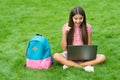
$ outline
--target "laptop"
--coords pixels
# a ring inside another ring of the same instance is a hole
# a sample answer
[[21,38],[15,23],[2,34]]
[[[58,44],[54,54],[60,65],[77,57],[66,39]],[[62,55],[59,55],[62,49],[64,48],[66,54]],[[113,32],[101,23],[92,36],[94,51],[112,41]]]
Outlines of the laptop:
[[82,61],[87,60],[91,60],[96,59],[97,50],[98,46],[96,45],[68,45],[67,50],[68,51],[67,58],[69,60],[84,60]]

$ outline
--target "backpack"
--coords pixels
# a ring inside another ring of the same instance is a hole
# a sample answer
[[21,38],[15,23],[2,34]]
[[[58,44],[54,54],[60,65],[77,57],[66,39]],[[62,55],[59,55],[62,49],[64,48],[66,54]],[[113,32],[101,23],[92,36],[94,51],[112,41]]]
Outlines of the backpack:
[[28,46],[26,52],[26,66],[27,68],[40,69],[48,69],[51,65],[53,61],[52,62],[51,51],[50,46],[48,41],[44,36],[37,34],[35,35],[37,36],[33,36],[29,41]]

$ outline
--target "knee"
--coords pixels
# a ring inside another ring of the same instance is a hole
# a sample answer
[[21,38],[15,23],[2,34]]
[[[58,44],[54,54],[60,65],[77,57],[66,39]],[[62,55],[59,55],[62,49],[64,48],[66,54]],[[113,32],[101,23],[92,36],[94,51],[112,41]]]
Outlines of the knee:
[[60,54],[59,53],[55,53],[53,56],[53,57],[56,61],[58,59]]
[[106,59],[105,55],[101,54],[100,53],[99,60],[100,58],[100,62],[104,62]]
[[97,57],[98,62],[100,63],[105,61],[106,59],[105,55],[101,54],[100,53]]

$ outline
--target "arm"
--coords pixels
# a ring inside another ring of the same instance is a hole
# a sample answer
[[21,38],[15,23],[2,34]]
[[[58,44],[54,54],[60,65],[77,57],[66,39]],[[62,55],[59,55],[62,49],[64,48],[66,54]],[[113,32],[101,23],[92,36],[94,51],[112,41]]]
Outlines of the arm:
[[92,44],[92,32],[88,32],[88,45]]
[[92,44],[92,26],[91,25],[87,23],[87,27],[88,37],[88,45]]
[[67,44],[67,34],[63,32],[62,35],[61,46],[63,50],[66,50]]
[[72,28],[67,25],[65,25],[63,29],[62,34],[61,46],[63,50],[66,50],[67,44],[67,34],[70,30]]

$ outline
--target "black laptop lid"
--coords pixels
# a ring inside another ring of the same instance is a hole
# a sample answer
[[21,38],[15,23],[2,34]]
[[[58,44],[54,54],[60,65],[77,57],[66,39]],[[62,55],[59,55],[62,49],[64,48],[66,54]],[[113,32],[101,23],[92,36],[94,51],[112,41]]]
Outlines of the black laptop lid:
[[97,45],[68,45],[67,50],[68,51],[67,58],[69,60],[91,60],[96,59],[97,49]]

